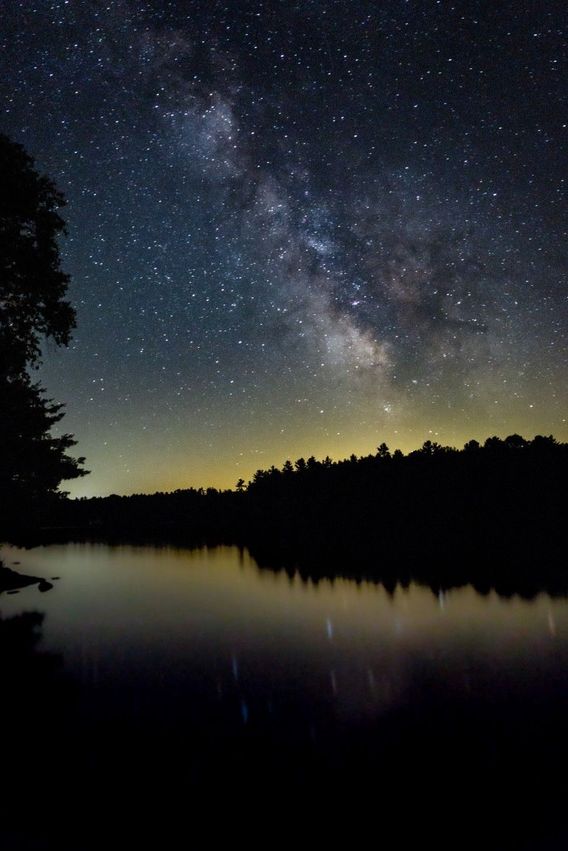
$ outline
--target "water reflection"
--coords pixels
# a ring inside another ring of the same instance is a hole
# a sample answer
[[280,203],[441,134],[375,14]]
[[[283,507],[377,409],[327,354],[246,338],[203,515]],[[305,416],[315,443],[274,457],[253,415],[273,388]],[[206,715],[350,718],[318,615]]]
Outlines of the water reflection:
[[[83,820],[80,838],[62,826],[55,847],[95,847],[112,815],[132,837],[134,813],[144,812],[145,826],[162,832],[185,817],[190,799],[194,818],[198,800],[213,798],[222,807],[229,801],[271,798],[288,801],[341,798],[346,813],[348,801],[379,800],[383,809],[400,807],[482,808],[477,822],[485,824],[489,813],[500,818],[501,837],[488,846],[504,848],[511,835],[544,847],[544,828],[557,837],[564,827],[553,815],[566,790],[550,773],[568,756],[565,719],[568,708],[568,603],[543,594],[530,601],[477,593],[472,587],[433,590],[411,583],[385,586],[342,579],[333,581],[259,569],[248,553],[232,548],[192,550],[73,545],[27,551],[3,550],[4,561],[22,560],[22,570],[39,577],[61,576],[50,594],[40,597],[36,587],[24,588],[17,597],[0,597],[5,623],[18,623],[17,614],[40,603],[47,616],[24,616],[35,639],[13,667],[27,685],[37,680],[30,669],[43,671],[34,692],[15,685],[22,698],[15,716],[26,745],[24,763],[13,748],[9,764],[51,772],[66,764],[68,779],[59,789]],[[505,789],[525,810],[521,832],[498,812]],[[97,801],[98,824],[85,831],[91,802]],[[36,640],[40,626],[43,630],[42,654]],[[23,735],[31,724],[39,739]]]
[[52,830],[49,825],[51,811],[57,804],[57,796],[39,791],[37,777],[47,773],[53,774],[56,765],[66,775],[76,774],[76,764],[71,758],[74,720],[72,715],[75,693],[71,679],[65,672],[61,655],[41,649],[42,628],[45,614],[36,611],[28,611],[9,617],[0,617],[0,661],[1,683],[0,720],[2,779],[0,802],[0,847],[4,849],[19,848],[23,849],[51,847]]
[[305,580],[317,582],[323,579],[333,582],[339,578],[354,580],[358,583],[378,583],[392,596],[398,588],[408,588],[412,583],[429,587],[442,603],[445,593],[449,590],[471,586],[478,594],[485,596],[494,591],[500,596],[507,598],[518,596],[530,600],[542,592],[552,596],[568,597],[568,570],[556,561],[540,561],[537,554],[531,564],[520,562],[512,558],[497,557],[488,551],[483,562],[478,558],[472,559],[465,549],[460,559],[449,559],[446,554],[438,561],[430,559],[415,559],[411,562],[392,559],[375,559],[358,558],[347,561],[321,557],[317,552],[308,560],[296,561],[284,558],[278,550],[252,548],[251,552],[257,564],[266,570],[283,571],[290,577],[299,576]]

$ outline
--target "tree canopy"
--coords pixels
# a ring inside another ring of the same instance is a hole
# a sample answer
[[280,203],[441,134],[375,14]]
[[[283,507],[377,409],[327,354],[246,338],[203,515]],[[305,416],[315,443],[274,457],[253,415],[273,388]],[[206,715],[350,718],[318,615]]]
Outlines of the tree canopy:
[[0,134],[0,331],[0,499],[3,506],[12,506],[16,511],[55,493],[61,481],[85,475],[82,458],[76,459],[66,455],[66,450],[77,443],[70,434],[52,437],[50,430],[63,416],[63,406],[48,399],[39,383],[31,381],[29,370],[41,364],[41,346],[44,339],[50,338],[58,345],[67,345],[75,324],[75,311],[66,299],[69,276],[61,270],[58,237],[65,232],[65,224],[58,211],[65,203],[64,198],[49,178],[38,173],[33,160],[22,147]]
[[0,170],[2,190],[0,197],[0,363],[4,371],[21,374],[27,365],[36,365],[40,361],[42,337],[50,337],[58,344],[67,344],[75,324],[75,312],[65,297],[70,277],[61,270],[58,240],[59,235],[65,232],[65,223],[57,211],[66,201],[50,180],[36,171],[33,160],[21,146],[0,134]]

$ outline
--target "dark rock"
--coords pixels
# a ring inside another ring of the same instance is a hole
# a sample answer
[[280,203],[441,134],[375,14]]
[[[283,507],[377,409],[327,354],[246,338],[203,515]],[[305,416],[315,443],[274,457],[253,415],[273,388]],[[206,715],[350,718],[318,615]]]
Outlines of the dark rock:
[[38,584],[39,589],[42,591],[50,590],[53,586],[44,579],[19,573],[7,567],[0,566],[0,593],[5,592],[10,592],[36,584]]

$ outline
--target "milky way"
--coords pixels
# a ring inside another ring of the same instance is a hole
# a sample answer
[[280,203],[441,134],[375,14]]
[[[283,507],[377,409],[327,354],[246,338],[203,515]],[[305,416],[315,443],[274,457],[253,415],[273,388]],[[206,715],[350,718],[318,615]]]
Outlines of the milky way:
[[8,3],[1,25],[2,131],[23,144],[64,192],[69,235],[61,247],[79,323],[69,350],[46,349],[41,377],[51,395],[66,402],[65,428],[74,433],[93,473],[77,485],[75,493],[101,493],[231,484],[260,467],[309,454],[340,456],[371,451],[383,440],[407,450],[429,438],[453,444],[494,434],[546,432],[566,440],[566,64],[564,4],[453,2],[203,2],[68,2]]

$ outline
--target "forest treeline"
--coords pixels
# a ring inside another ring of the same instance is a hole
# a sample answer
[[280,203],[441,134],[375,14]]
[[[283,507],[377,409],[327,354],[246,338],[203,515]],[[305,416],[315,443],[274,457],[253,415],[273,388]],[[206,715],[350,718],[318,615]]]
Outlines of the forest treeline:
[[287,567],[311,575],[347,575],[365,578],[395,576],[416,578],[423,569],[431,576],[434,566],[441,585],[476,580],[494,586],[496,572],[502,577],[551,577],[564,588],[564,567],[566,548],[566,513],[565,486],[568,463],[568,444],[559,443],[551,436],[538,436],[531,440],[513,434],[504,439],[491,437],[482,445],[473,440],[459,450],[426,441],[421,448],[406,455],[381,444],[374,454],[337,461],[309,458],[257,471],[247,485],[241,478],[234,490],[190,489],[148,495],[116,496],[59,501],[43,522],[68,538],[94,538],[119,541],[206,544],[232,543],[248,547],[261,565]]

